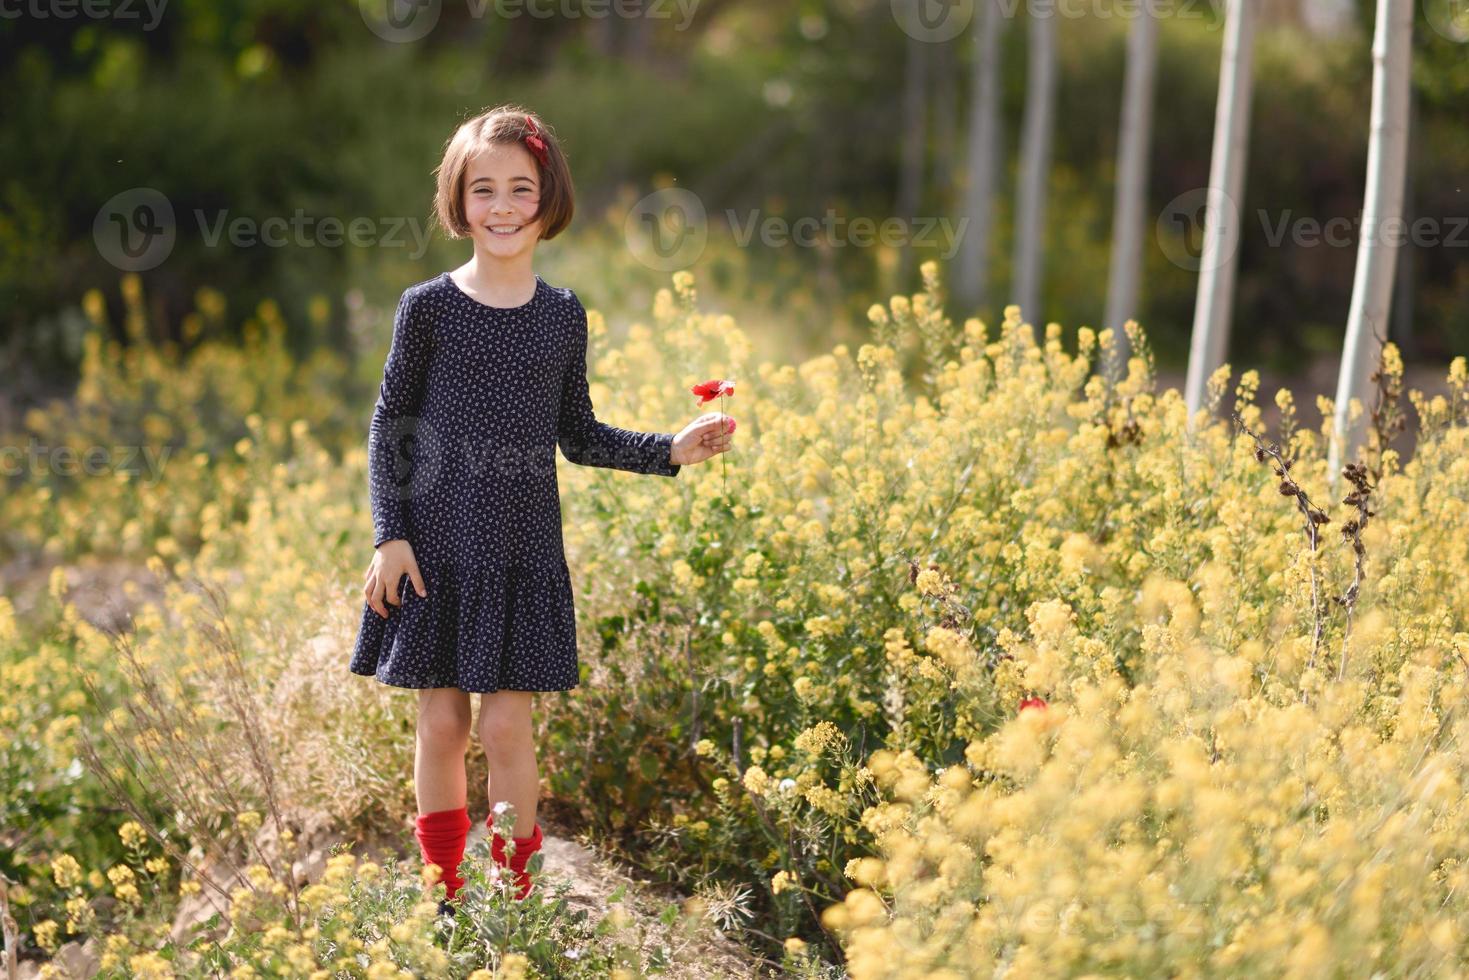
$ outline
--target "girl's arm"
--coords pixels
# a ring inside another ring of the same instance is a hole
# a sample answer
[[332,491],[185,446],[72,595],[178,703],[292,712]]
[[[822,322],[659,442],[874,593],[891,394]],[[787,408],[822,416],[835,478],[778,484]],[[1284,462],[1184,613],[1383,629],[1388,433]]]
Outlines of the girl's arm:
[[403,511],[403,503],[414,494],[411,448],[420,422],[417,416],[423,400],[427,370],[432,351],[431,329],[416,312],[413,295],[406,291],[401,298],[395,316],[393,334],[378,398],[370,425],[368,459],[371,503],[375,533],[374,548],[389,540],[408,539],[409,528]]
[[573,354],[563,380],[557,428],[558,444],[564,456],[575,464],[612,468],[653,475],[677,476],[681,465],[669,462],[674,434],[634,431],[607,424],[596,419],[589,393],[586,356],[588,337],[586,310],[577,301],[580,321]]

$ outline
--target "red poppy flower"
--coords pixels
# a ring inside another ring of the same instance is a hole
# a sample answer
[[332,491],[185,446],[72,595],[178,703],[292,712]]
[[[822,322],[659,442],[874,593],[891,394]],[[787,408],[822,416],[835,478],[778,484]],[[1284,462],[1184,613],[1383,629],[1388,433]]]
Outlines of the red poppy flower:
[[1044,699],[1037,697],[1023,699],[1020,703],[1018,711],[1022,712],[1028,708],[1046,709],[1047,703]]
[[[725,395],[734,396],[734,381],[726,379],[712,379],[695,385],[690,388],[691,392],[700,398],[700,405]],[[726,433],[732,433],[735,428],[735,420],[727,416],[724,419]],[[725,462],[721,454],[721,468],[722,484],[725,484],[725,492],[727,495],[727,482]]]
[[696,395],[700,396],[702,404],[722,395],[734,396],[734,382],[729,380],[711,379],[711,380],[692,386],[690,390]]

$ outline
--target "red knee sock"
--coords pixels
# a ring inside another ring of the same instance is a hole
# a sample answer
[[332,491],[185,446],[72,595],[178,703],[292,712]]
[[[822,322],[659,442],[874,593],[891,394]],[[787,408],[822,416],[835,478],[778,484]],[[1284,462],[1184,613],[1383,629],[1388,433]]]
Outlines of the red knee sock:
[[452,899],[463,884],[458,868],[463,858],[467,836],[471,824],[466,805],[458,808],[421,814],[417,817],[415,835],[419,843],[425,864],[437,864],[442,870],[441,879],[446,885],[446,898]]
[[532,887],[532,876],[527,869],[527,864],[531,856],[542,847],[543,833],[540,823],[535,824],[531,835],[524,837],[513,837],[515,848],[515,854],[507,859],[506,854],[506,841],[493,830],[494,815],[492,812],[485,822],[492,838],[492,857],[499,866],[508,870],[514,877],[517,899],[525,899]]

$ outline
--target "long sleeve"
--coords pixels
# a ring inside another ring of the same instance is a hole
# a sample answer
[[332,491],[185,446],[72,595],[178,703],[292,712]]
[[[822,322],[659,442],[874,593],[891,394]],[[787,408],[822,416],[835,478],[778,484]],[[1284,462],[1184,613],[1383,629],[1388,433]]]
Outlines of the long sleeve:
[[644,432],[619,428],[596,419],[589,391],[586,354],[588,337],[586,312],[578,301],[579,323],[574,356],[570,359],[563,381],[557,427],[558,445],[566,458],[576,464],[618,469],[650,475],[677,476],[681,466],[669,462],[674,435],[670,433]]
[[404,512],[404,502],[414,494],[413,467],[419,412],[423,402],[427,372],[433,349],[431,329],[415,311],[413,296],[406,292],[400,299],[395,316],[393,334],[378,398],[370,424],[368,458],[371,503],[376,547],[388,540],[409,538],[409,523]]

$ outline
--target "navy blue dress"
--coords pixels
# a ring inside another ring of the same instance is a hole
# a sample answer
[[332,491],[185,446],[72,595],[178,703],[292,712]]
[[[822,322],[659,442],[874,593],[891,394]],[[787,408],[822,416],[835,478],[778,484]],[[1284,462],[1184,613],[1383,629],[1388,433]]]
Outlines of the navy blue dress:
[[633,431],[609,425],[595,418],[586,376],[587,314],[572,289],[549,286],[537,274],[534,298],[518,308],[489,307],[468,295],[446,273],[406,288],[399,302],[379,396],[369,427],[369,471],[375,547],[390,538],[410,541],[428,593],[420,598],[406,574],[399,582],[400,606],[386,605],[390,615],[383,619],[365,602],[349,670],[392,686],[406,688],[456,687],[469,692],[570,690],[579,683],[574,597],[564,553],[555,448],[575,463],[673,477],[681,467],[669,462],[673,434]]

